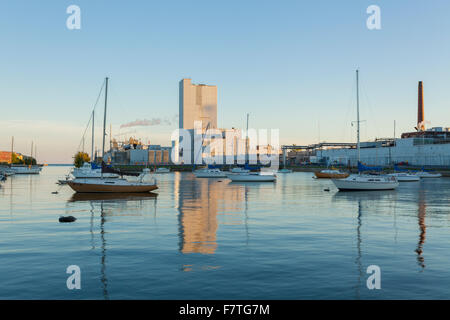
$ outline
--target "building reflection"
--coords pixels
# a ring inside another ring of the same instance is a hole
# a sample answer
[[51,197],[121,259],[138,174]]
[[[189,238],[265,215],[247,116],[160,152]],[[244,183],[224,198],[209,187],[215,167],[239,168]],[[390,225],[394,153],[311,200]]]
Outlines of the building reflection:
[[[229,186],[227,179],[198,179],[193,176],[178,175],[174,182],[174,190],[176,197],[178,213],[179,243],[179,251],[184,254],[191,253],[214,254],[218,246],[217,240],[218,222],[218,212],[224,215],[224,219],[229,219],[226,223],[235,224],[233,217],[237,216],[242,217],[243,206],[246,202],[246,186],[242,185],[237,185]],[[247,217],[244,222],[246,226]],[[240,220],[238,224],[243,223]]]

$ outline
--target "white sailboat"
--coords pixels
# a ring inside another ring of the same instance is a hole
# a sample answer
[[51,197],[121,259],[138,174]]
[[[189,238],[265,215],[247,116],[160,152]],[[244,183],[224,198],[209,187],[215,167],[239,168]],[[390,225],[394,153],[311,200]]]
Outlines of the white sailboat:
[[[275,173],[271,172],[252,172],[246,168],[242,168],[238,167],[239,168],[233,168],[230,172],[226,174],[228,178],[234,182],[272,182],[276,181],[276,177]],[[249,114],[247,114],[247,125],[246,148],[246,158],[248,154],[248,145],[247,141],[248,137],[248,128]]]
[[160,167],[156,169],[155,172],[156,173],[170,173],[170,169],[168,168],[162,167]]
[[226,173],[216,168],[203,168],[194,171],[194,175],[198,178],[224,178],[226,177]]
[[208,123],[202,136],[201,146],[199,151],[194,160],[193,168],[193,172],[197,179],[198,178],[224,178],[226,177],[226,173],[221,170],[217,168],[213,168],[209,167],[197,169],[195,171],[195,165],[199,156],[200,156],[202,152],[203,144],[206,133],[210,126],[210,123]]
[[[150,170],[145,168],[136,181],[129,181],[123,178],[109,178],[105,176],[103,165],[103,162],[102,165],[101,178],[78,178],[68,181],[67,183],[74,191],[82,193],[147,193],[158,188],[156,182],[153,178],[149,181],[145,178],[150,174]],[[104,112],[103,133],[102,156],[102,162],[105,154],[105,136],[107,103],[108,83],[108,77],[105,80],[105,105]]]
[[[387,190],[396,189],[399,184],[397,179],[395,176],[381,175],[370,175],[364,174],[358,173],[360,174],[353,174],[346,178],[342,179],[331,179],[335,185],[340,191],[365,190]],[[360,162],[360,130],[359,107],[359,72],[357,69],[356,73],[357,95],[357,145],[358,165]]]
[[420,181],[421,177],[417,175],[404,172],[395,172],[397,173],[392,173],[387,175],[390,176],[396,177],[399,182],[409,182]]
[[437,178],[442,177],[442,174],[440,173],[436,173],[424,171],[420,171],[413,174],[421,178]]

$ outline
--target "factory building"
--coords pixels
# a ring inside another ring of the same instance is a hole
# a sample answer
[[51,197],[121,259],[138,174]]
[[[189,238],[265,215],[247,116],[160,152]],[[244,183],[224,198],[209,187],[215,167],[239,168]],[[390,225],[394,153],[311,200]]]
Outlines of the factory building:
[[194,125],[195,121],[202,121],[203,127],[204,129],[209,124],[209,128],[217,128],[217,86],[214,86],[202,84],[192,84],[191,79],[182,79],[179,83],[179,128],[186,129],[194,129]]
[[[397,163],[406,163],[416,166],[450,166],[450,128],[442,127],[437,127],[426,129],[425,122],[423,84],[420,80],[418,87],[418,106],[416,131],[401,134],[401,139],[380,139],[373,142],[369,142],[361,143],[361,161],[368,165],[376,165],[385,166]],[[316,155],[325,163],[357,166],[357,151],[355,148],[318,150]]]

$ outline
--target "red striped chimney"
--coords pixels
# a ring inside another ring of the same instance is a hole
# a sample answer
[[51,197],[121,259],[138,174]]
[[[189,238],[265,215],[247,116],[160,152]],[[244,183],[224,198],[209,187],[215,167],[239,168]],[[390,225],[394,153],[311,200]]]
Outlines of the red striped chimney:
[[423,86],[422,81],[419,81],[418,86],[418,111],[417,126],[417,130],[420,131],[424,131],[425,129],[424,116],[424,112],[423,93]]

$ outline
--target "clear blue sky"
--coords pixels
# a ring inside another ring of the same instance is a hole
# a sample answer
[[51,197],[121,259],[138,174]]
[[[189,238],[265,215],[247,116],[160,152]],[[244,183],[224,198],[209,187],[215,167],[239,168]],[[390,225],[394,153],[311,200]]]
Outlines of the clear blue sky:
[[[354,141],[355,133],[350,124],[355,118],[355,68],[361,69],[361,118],[367,121],[362,126],[362,139],[393,136],[393,120],[397,120],[397,134],[412,130],[416,122],[417,81],[424,80],[425,100],[425,115],[431,126],[450,126],[450,18],[450,0],[421,1],[413,0],[331,1],[139,1],[63,0],[45,1],[3,0],[0,4],[0,106],[0,150],[10,150],[11,134],[15,136],[17,152],[29,153],[31,141],[38,145],[38,161],[48,163],[69,162],[78,145],[104,77],[112,78],[108,120],[113,125],[113,134],[119,132],[120,125],[137,119],[172,118],[178,114],[178,81],[184,77],[191,77],[194,83],[218,85],[218,123],[220,127],[242,127],[245,122],[245,113],[250,112],[250,126],[254,128],[279,128],[281,144],[306,144],[321,141]],[[137,137],[168,146],[170,134],[178,125],[178,124],[136,128]],[[369,31],[366,27],[366,8],[372,4],[380,5],[382,30]],[[81,30],[67,30],[66,25],[66,7],[76,3],[81,9]],[[98,120],[97,137],[100,137],[101,124]],[[103,116],[98,108],[97,119]]]

